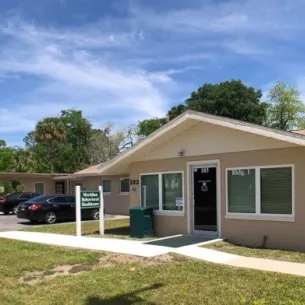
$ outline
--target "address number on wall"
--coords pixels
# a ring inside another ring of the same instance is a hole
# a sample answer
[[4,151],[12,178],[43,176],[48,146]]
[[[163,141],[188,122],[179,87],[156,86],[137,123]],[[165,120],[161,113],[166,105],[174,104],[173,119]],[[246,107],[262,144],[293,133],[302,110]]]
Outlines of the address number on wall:
[[139,185],[139,180],[137,179],[132,180],[131,178],[130,183],[130,185]]

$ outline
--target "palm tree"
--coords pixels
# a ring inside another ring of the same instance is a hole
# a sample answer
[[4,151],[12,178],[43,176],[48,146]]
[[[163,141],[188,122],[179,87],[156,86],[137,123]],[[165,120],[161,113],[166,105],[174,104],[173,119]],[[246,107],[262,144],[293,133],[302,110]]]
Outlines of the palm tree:
[[34,136],[35,140],[40,143],[46,145],[48,151],[50,166],[51,164],[51,173],[53,173],[53,156],[57,153],[58,149],[58,143],[66,141],[67,135],[65,126],[59,118],[45,118],[44,120],[37,123]]

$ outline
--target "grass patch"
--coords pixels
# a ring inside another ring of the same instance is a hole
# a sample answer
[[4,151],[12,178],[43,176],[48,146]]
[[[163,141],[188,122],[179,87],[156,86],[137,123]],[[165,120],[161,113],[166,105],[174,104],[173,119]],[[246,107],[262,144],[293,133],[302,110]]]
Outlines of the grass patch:
[[[73,274],[46,279],[31,285],[18,283],[18,276],[32,270],[48,271],[56,264],[75,263],[80,265],[87,266],[101,254],[90,251],[85,252],[72,249],[61,250],[61,248],[0,239],[1,270],[0,275],[0,296],[1,304],[10,305],[53,305],[57,304],[92,305],[103,304],[107,305],[122,304],[130,305],[135,304],[182,304],[195,305],[200,304],[211,305],[244,304],[265,305],[304,304],[304,296],[305,278],[294,276],[229,267],[193,260],[174,255],[171,260],[160,261],[159,264],[145,264],[136,261],[123,263],[123,260],[112,261],[112,265],[107,268],[96,268],[85,273]],[[110,259],[111,254],[106,254]],[[4,248],[6,254],[2,254]],[[152,259],[144,259],[148,262]]]
[[[99,235],[99,221],[90,221],[82,223],[82,236],[89,236],[109,238],[131,239],[130,234],[129,236],[130,223],[129,219],[120,219],[116,220],[105,220],[105,235],[103,236]],[[69,235],[76,235],[76,227],[75,223],[65,223],[63,224],[49,225],[37,226],[24,229],[24,231],[37,232],[49,233]]]
[[257,248],[245,246],[237,245],[227,242],[220,242],[204,245],[203,247],[211,249],[229,253],[244,256],[262,258],[284,261],[303,263],[305,263],[305,253],[301,252],[284,250],[272,249],[267,249]]
[[46,245],[40,245],[40,244],[4,239],[0,239],[0,281],[7,277],[14,278],[19,277],[27,271],[29,272],[34,271],[45,271],[52,270],[55,266],[60,265],[68,264],[68,265],[93,263],[98,262],[102,254],[99,252],[80,250],[75,250],[71,251],[69,248],[53,247]]

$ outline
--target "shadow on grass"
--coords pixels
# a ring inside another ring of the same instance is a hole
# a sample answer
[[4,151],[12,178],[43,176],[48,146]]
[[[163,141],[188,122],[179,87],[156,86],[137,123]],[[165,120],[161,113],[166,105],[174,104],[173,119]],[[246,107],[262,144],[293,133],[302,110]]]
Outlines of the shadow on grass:
[[145,304],[152,305],[156,305],[157,303],[147,301],[137,295],[139,293],[147,291],[152,290],[158,289],[164,286],[164,284],[154,284],[149,287],[141,289],[136,290],[132,292],[120,295],[106,299],[102,299],[98,297],[89,297],[87,300],[86,305],[130,305],[138,303],[143,303],[141,302],[145,301]]
[[[130,228],[129,226],[124,226],[126,227],[111,228],[107,229],[106,228],[104,233],[108,235],[114,235],[125,236],[129,236]],[[85,233],[82,235],[92,235],[99,234],[99,230],[94,231],[89,233]]]

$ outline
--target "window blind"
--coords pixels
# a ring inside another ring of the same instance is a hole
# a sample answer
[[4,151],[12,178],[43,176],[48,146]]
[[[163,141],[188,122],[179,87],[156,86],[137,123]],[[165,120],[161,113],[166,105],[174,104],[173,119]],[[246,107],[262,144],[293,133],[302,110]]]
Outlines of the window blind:
[[292,167],[286,167],[281,168],[261,168],[261,213],[266,214],[292,214]]

